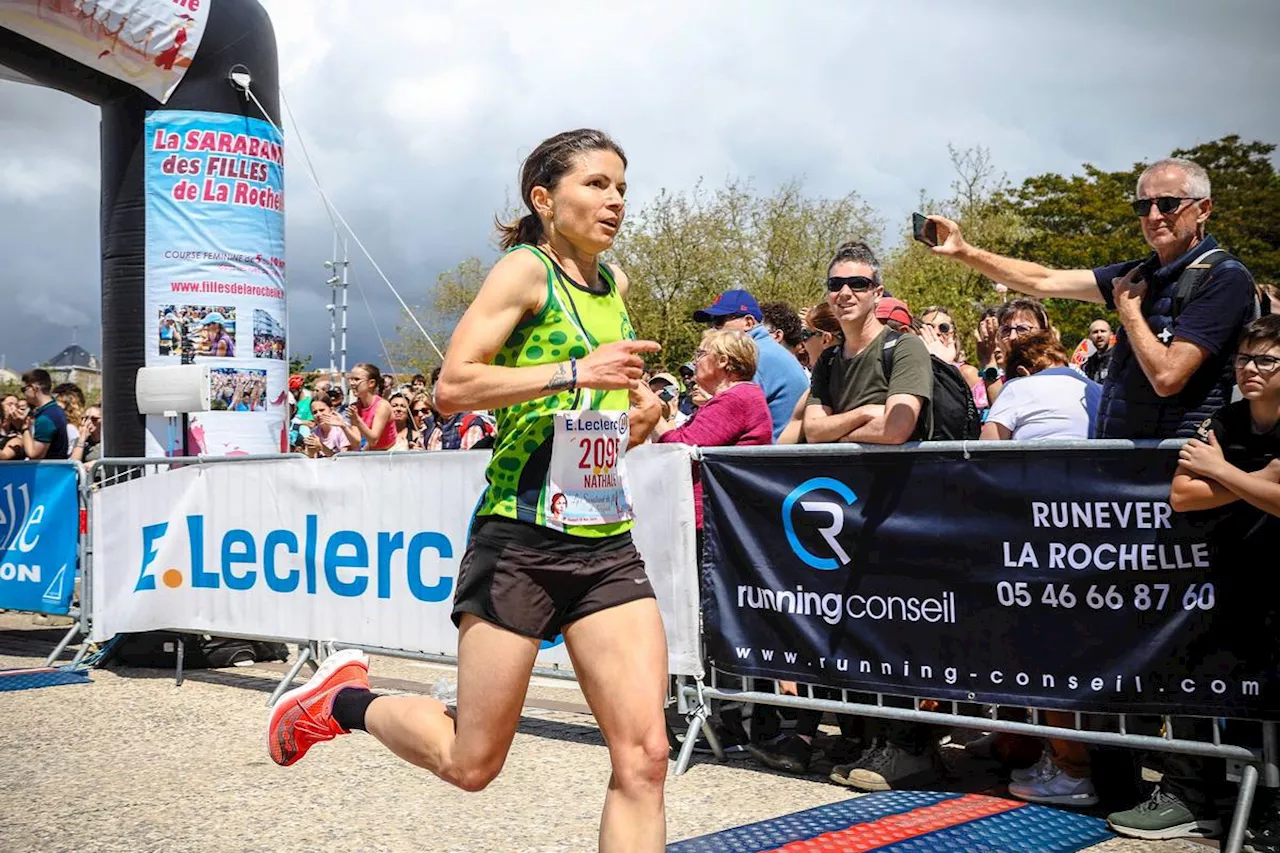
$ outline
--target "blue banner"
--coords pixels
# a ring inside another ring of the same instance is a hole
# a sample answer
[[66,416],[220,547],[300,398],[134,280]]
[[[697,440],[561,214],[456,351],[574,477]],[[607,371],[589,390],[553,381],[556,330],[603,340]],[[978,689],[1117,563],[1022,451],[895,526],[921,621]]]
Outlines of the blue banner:
[[1043,448],[963,455],[949,450],[835,455],[708,454],[702,462],[705,519],[704,620],[707,654],[724,671],[890,694],[1073,710],[1211,715],[1280,719],[1280,645],[1275,638],[1280,605],[1261,585],[1280,550],[1280,522],[1241,502],[1207,513],[1176,513],[1168,503],[1176,451],[1143,445],[1129,450]]
[[69,610],[78,566],[79,514],[77,470],[72,466],[41,463],[7,462],[0,465],[0,609],[66,614]]

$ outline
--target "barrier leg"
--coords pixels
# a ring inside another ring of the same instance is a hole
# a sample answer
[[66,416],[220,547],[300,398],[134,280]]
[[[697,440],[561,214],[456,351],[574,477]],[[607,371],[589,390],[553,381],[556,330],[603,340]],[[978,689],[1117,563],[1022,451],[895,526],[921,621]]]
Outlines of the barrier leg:
[[183,683],[184,677],[185,640],[182,634],[177,635],[176,656],[175,686],[181,687]]
[[76,624],[72,626],[62,638],[45,661],[45,667],[53,666],[73,637],[79,634],[81,627],[78,621]]
[[1273,722],[1263,722],[1263,759],[1261,784],[1267,788],[1280,788],[1280,743],[1277,737],[1277,724]]
[[1252,806],[1259,775],[1256,766],[1250,764],[1245,766],[1242,772],[1239,795],[1236,804],[1228,837],[1222,849],[1224,853],[1240,853],[1243,845],[1245,833]]
[[336,652],[332,644],[324,645],[318,642],[310,642],[307,648],[311,653],[305,663],[313,675],[319,668],[319,661]]
[[681,748],[674,771],[677,776],[682,775],[687,769],[691,761],[693,752],[697,739],[702,733],[705,727],[709,732],[710,728],[706,723],[708,712],[705,704],[699,704],[689,715],[688,719],[689,723]]
[[312,660],[312,647],[310,645],[300,648],[298,659],[285,675],[267,701],[267,707],[273,707],[279,699],[288,688],[306,663]]
[[70,665],[77,668],[88,654],[89,648],[89,643],[83,640],[80,646]]

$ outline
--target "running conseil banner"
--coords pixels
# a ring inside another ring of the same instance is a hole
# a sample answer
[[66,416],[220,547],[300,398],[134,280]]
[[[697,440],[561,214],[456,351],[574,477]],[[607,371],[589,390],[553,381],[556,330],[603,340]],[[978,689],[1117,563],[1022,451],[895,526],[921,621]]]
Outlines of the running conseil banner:
[[[457,633],[450,616],[460,561],[465,551],[472,513],[485,486],[484,473],[490,454],[478,450],[384,455],[346,454],[325,461],[288,457],[187,467],[100,488],[93,496],[93,638],[103,641],[119,633],[166,629],[280,639],[333,641],[445,655],[456,655]],[[643,447],[627,455],[638,521],[633,534],[654,587],[666,626],[672,672],[699,675],[697,588],[689,449],[663,445]],[[561,642],[545,643],[538,663],[570,665]]]
[[1044,448],[975,454],[935,451],[836,456],[709,454],[702,461],[706,539],[703,575],[705,638],[709,660],[727,672],[919,697],[1023,704],[1048,708],[1280,718],[1274,596],[1259,595],[1249,567],[1230,556],[1260,530],[1241,531],[1227,511],[1181,515],[1167,504],[1177,451],[1143,446],[1127,452]]

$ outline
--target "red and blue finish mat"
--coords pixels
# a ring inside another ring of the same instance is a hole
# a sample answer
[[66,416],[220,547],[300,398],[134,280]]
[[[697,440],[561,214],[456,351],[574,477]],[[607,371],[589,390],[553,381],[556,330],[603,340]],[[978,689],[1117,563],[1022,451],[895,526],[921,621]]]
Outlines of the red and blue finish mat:
[[985,795],[908,791],[895,791],[871,794],[668,845],[666,853],[867,853],[874,850],[898,853],[1073,853],[1114,837],[1103,820],[1055,809]]

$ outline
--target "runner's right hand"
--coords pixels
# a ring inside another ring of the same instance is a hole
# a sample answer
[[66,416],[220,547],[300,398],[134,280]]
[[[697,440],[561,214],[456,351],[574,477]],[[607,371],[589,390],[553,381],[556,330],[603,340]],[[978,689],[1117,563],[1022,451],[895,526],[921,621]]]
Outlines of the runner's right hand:
[[642,377],[646,367],[640,353],[659,352],[661,347],[657,342],[642,340],[623,340],[602,345],[577,363],[577,387],[600,390],[628,390]]

